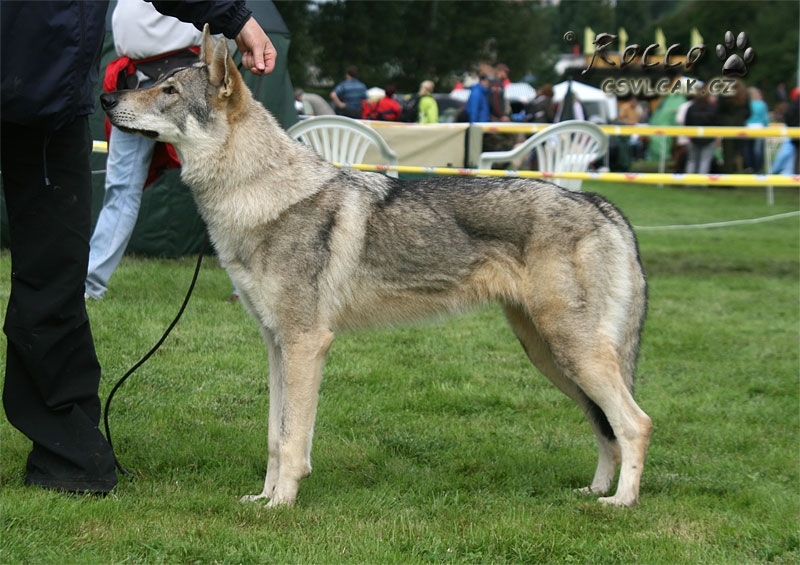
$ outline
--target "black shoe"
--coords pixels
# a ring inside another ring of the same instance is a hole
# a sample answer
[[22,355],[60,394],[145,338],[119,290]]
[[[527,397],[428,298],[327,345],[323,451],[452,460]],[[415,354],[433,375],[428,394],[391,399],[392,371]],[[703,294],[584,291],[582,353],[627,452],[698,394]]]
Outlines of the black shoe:
[[58,478],[39,476],[30,476],[26,477],[25,486],[38,486],[45,489],[58,491],[76,495],[87,495],[104,497],[111,492],[116,485],[116,479],[112,480],[94,479],[89,478],[75,479]]

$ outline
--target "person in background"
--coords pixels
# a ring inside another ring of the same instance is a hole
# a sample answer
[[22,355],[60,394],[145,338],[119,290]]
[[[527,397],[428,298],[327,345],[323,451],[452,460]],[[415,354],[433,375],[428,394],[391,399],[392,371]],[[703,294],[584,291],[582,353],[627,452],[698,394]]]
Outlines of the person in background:
[[[689,141],[686,168],[686,174],[698,173],[707,175],[710,171],[716,142],[714,138],[706,137],[691,137]],[[707,92],[701,91],[687,108],[684,121],[686,126],[709,126],[718,125],[719,119],[717,105],[713,103]]]
[[[686,171],[690,140],[689,136],[681,135],[676,137],[672,147],[672,156],[674,163],[675,171]],[[686,117],[686,113],[693,102],[695,98],[695,94],[691,92],[687,94],[687,100],[681,104],[676,111],[675,116],[675,121],[676,125],[683,126],[687,125],[685,121]],[[702,82],[697,82],[698,90],[704,86]]]
[[785,83],[779,83],[776,87],[775,93],[775,97],[776,103],[784,103],[789,101],[789,96],[788,96]]
[[439,122],[439,110],[437,101],[433,96],[434,86],[434,82],[430,80],[425,80],[420,84],[420,88],[418,94],[419,98],[418,109],[419,110],[417,123],[422,124],[434,124]]
[[[754,87],[749,87],[748,91],[750,107],[750,114],[745,124],[749,128],[757,129],[765,127],[769,125],[768,109],[760,90]],[[764,138],[749,138],[744,140],[743,145],[743,161],[745,173],[760,173],[763,167],[764,153]]]
[[396,93],[396,87],[391,84],[385,87],[384,92],[384,96],[372,103],[364,102],[361,118],[365,119],[381,121],[399,121],[401,116],[402,108],[400,104],[394,97]]
[[[11,263],[11,286],[4,326],[7,339],[6,371],[2,399],[9,422],[33,442],[27,461],[25,484],[74,493],[108,494],[117,483],[113,450],[98,428],[101,410],[98,391],[101,369],[96,353],[84,299],[91,229],[91,166],[92,136],[87,116],[92,112],[104,37],[107,2],[1,2],[0,7],[0,82],[1,86],[0,168],[9,221]],[[213,33],[222,33],[237,40],[245,68],[257,73],[273,72],[277,56],[272,44],[243,1],[184,3],[153,1],[159,11],[196,24],[209,23]]]
[[639,123],[641,119],[642,113],[638,103],[638,99],[632,96],[629,100],[620,103],[617,122],[627,125],[634,125]]
[[[786,138],[779,148],[777,153],[772,163],[771,174],[781,174],[788,175],[800,173],[800,139],[796,138]],[[796,127],[800,126],[800,90],[796,87],[790,92],[788,101],[783,115],[782,120],[788,127]]]
[[508,75],[509,69],[507,65],[501,63],[496,66],[494,70],[494,78],[491,79],[489,85],[489,97],[490,115],[492,121],[509,121],[509,111],[505,97],[505,88],[510,82]]
[[307,93],[301,88],[294,89],[295,105],[299,115],[311,116],[330,115],[336,114],[328,103],[322,96],[314,93]]
[[[750,110],[749,97],[744,83],[736,78],[733,95],[721,95],[718,99],[718,113],[719,125],[728,126],[743,127],[750,116]],[[723,162],[722,172],[730,174],[739,172],[742,168],[743,139],[726,137],[722,139]]]
[[510,105],[510,121],[517,122],[528,122],[532,120],[532,116],[528,114],[527,109],[527,105],[523,102],[519,100],[511,100]]
[[489,87],[490,79],[486,74],[480,74],[479,81],[470,88],[470,94],[465,109],[466,114],[469,122],[486,122],[490,121],[490,111],[488,98],[489,94]]
[[551,84],[545,84],[537,93],[537,95],[531,103],[528,113],[531,117],[531,121],[537,123],[553,123],[554,119],[553,96],[553,89]]
[[495,79],[499,81],[504,89],[510,85],[511,81],[509,77],[509,68],[506,64],[500,63],[495,68]]
[[364,83],[358,80],[358,71],[356,66],[351,66],[346,69],[345,79],[336,85],[330,94],[334,109],[337,114],[344,115],[353,118],[360,118],[362,115],[363,102],[367,99],[367,89]]

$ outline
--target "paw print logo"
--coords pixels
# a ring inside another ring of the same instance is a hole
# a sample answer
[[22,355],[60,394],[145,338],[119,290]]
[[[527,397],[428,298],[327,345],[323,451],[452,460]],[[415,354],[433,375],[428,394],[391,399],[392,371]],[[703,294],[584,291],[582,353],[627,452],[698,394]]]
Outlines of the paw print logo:
[[[745,32],[740,32],[738,36],[734,38],[734,34],[730,31],[726,31],[724,39],[724,44],[717,44],[716,49],[716,54],[719,59],[724,62],[722,72],[726,76],[745,76],[747,73],[747,64],[751,63],[755,57],[755,52],[752,47],[748,47],[748,40]],[[744,51],[742,56],[735,53],[729,55],[729,52],[735,48]]]

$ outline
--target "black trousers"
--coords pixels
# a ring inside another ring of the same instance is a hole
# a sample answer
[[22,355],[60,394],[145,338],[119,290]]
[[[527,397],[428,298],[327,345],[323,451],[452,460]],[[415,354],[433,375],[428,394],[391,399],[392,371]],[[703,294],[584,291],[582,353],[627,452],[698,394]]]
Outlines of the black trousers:
[[12,269],[11,290],[4,326],[8,341],[3,401],[8,421],[34,442],[28,459],[26,483],[72,491],[109,492],[117,482],[113,452],[98,427],[101,410],[98,389],[101,372],[85,307],[84,294],[91,230],[91,179],[90,156],[92,140],[87,117],[83,116],[53,132],[3,122],[0,131],[0,167],[9,220]]

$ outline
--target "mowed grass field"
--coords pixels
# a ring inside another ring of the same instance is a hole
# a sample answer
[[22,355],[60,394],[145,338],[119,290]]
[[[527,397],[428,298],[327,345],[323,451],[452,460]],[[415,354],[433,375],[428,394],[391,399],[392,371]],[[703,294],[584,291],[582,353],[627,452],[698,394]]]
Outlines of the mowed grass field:
[[[266,464],[268,386],[266,353],[254,323],[238,304],[227,303],[231,282],[212,256],[205,260],[195,292],[181,322],[162,348],[120,389],[111,406],[111,429],[119,460],[135,474],[104,499],[78,498],[22,486],[29,441],[0,418],[0,563],[797,563],[800,559],[800,378],[800,217],[713,229],[649,230],[645,227],[756,218],[800,210],[798,190],[776,190],[776,205],[767,206],[763,189],[703,189],[586,183],[583,190],[599,191],[619,206],[636,227],[649,284],[650,305],[641,348],[636,397],[655,425],[637,508],[610,508],[573,491],[590,482],[597,456],[592,434],[579,409],[530,366],[498,308],[490,305],[460,317],[339,335],[333,345],[325,371],[313,450],[314,474],[302,484],[296,507],[280,510],[238,503],[239,496],[261,490]],[[113,279],[105,301],[87,304],[103,371],[101,396],[104,401],[115,382],[157,341],[180,307],[196,261],[126,257]],[[0,296],[4,307],[9,290],[10,256],[0,251]]]

